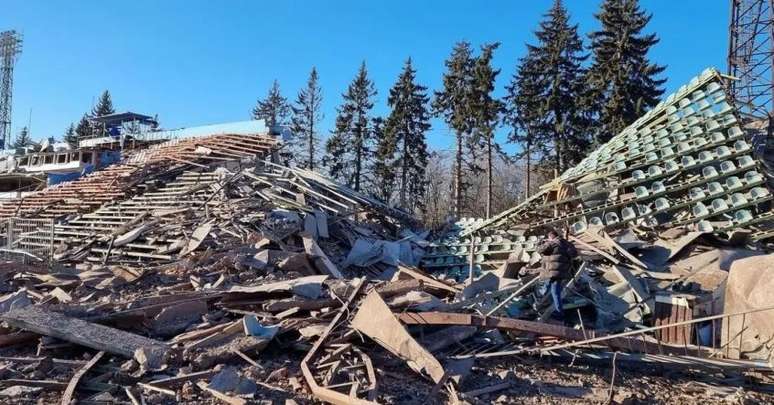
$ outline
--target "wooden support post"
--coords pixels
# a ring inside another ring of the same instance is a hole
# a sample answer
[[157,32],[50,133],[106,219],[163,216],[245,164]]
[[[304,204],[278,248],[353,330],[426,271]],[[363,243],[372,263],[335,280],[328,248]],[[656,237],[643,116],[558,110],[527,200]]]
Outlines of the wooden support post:
[[730,354],[730,335],[731,317],[729,316],[727,317],[726,326],[726,342],[725,347],[726,345],[726,358],[728,358]]
[[742,314],[742,321],[739,334],[739,341],[738,358],[742,359],[742,352],[743,342],[742,338],[745,326],[746,316],[746,314]]
[[475,240],[475,236],[471,235],[470,247],[469,260],[469,274],[467,282],[467,285],[471,285],[473,282],[474,274],[474,270]]
[[55,222],[54,218],[51,219],[50,230],[50,234],[49,255],[49,263],[53,264],[54,260],[54,255],[55,233]]

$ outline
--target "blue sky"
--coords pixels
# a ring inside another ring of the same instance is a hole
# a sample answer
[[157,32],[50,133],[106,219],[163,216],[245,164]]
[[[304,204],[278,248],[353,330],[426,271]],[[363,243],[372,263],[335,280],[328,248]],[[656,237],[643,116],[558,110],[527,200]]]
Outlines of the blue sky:
[[[24,33],[24,49],[15,69],[13,133],[28,122],[31,110],[33,138],[60,136],[71,121],[77,121],[104,89],[110,89],[116,109],[159,115],[162,126],[170,128],[248,119],[257,98],[264,96],[275,77],[279,81],[284,94],[291,100],[306,81],[311,66],[317,66],[324,94],[325,136],[332,125],[342,93],[364,59],[378,90],[376,113],[385,114],[387,94],[407,57],[413,58],[419,81],[433,89],[439,87],[445,59],[456,41],[466,39],[475,45],[496,40],[502,43],[493,62],[501,69],[497,93],[501,94],[528,42],[534,42],[533,32],[552,0],[311,1],[275,1],[137,0],[120,2],[3,0],[0,30],[15,29]],[[725,70],[729,6],[726,0],[641,0],[642,7],[654,15],[647,31],[657,33],[662,41],[652,49],[651,60],[666,65],[667,91],[672,91],[709,65]],[[565,0],[572,17],[584,34],[599,27],[594,15],[600,2],[588,0]],[[453,139],[442,123],[437,122],[429,134],[429,142],[434,149],[450,149]],[[498,139],[504,140],[506,130],[499,130]]]

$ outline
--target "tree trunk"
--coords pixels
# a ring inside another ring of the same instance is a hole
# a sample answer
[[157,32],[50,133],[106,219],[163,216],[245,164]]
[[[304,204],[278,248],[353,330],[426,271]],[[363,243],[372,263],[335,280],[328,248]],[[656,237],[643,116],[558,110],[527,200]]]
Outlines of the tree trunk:
[[312,112],[309,117],[310,121],[309,131],[308,135],[309,149],[309,160],[308,164],[309,170],[314,170],[314,113]]
[[362,142],[363,139],[360,133],[360,130],[357,130],[355,148],[356,148],[355,155],[355,162],[354,185],[354,190],[358,192],[360,191],[360,183],[363,147]]
[[406,201],[406,194],[407,174],[406,157],[408,156],[407,133],[404,133],[403,140],[403,155],[401,161],[401,175],[400,198],[400,206],[405,209],[407,208]]
[[455,162],[454,185],[454,201],[453,212],[456,219],[460,219],[462,200],[461,190],[462,172],[462,133],[457,133],[457,146]]
[[525,200],[527,200],[531,193],[531,140],[526,142],[526,166],[525,175],[526,179],[525,181],[526,185],[525,190]]
[[562,146],[561,142],[557,140],[555,143],[556,156],[555,159],[556,166],[555,169],[557,172],[561,170],[562,162],[562,155],[563,153]]
[[493,165],[492,158],[492,136],[491,134],[487,136],[487,190],[486,215],[486,219],[489,219],[491,217],[492,209],[492,196],[493,176],[492,169]]

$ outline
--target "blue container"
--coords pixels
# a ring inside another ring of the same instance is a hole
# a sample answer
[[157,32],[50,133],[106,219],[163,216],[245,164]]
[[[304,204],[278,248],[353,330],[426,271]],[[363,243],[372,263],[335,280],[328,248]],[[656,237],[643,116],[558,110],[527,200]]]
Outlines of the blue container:
[[698,327],[697,338],[699,345],[704,346],[712,346],[712,321],[711,321],[700,324]]

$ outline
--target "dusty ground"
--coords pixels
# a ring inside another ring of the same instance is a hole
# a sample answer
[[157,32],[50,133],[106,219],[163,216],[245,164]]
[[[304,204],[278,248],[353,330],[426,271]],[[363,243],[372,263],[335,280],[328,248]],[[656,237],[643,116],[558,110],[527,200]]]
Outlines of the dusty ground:
[[[470,403],[527,404],[594,404],[609,403],[612,367],[549,361],[527,357],[515,357],[503,362],[482,362],[475,366],[460,388],[462,393],[507,382],[512,385],[508,388],[492,393],[473,396],[462,395],[460,399]],[[774,385],[765,385],[774,383],[772,377],[713,374],[702,371],[688,371],[676,372],[618,364],[611,403],[626,404],[774,404]],[[396,367],[388,370],[380,376],[380,401],[396,403],[443,403],[449,400],[448,395],[441,395],[430,402],[426,397],[432,385],[402,376],[412,371],[407,368]]]
[[[592,404],[609,403],[612,368],[606,365],[570,364],[570,360],[515,356],[506,360],[481,360],[474,366],[470,375],[462,382],[460,400],[473,404]],[[774,404],[774,380],[771,376],[712,373],[705,371],[670,371],[653,367],[640,367],[617,363],[612,403],[627,404]],[[299,404],[314,403],[309,394],[297,383],[303,381],[298,365],[305,352],[291,348],[272,346],[254,358],[261,367],[257,368],[237,359],[228,363],[239,368],[260,385],[254,399],[247,400],[251,404],[286,404],[287,399]],[[447,403],[451,399],[443,390],[432,398],[428,397],[433,385],[427,380],[421,378],[401,361],[377,346],[368,349],[376,368],[380,403],[411,404],[426,404]],[[190,385],[180,390],[182,395],[177,399],[161,394],[145,392],[144,398],[147,404],[223,404],[218,400]],[[61,391],[43,391],[0,399],[1,404],[53,404],[61,402]],[[23,373],[25,378],[68,381],[72,370],[55,368],[43,374],[35,372],[35,365],[30,365]],[[106,394],[101,395],[104,401],[83,402],[91,393],[79,391],[75,395],[82,403],[97,404],[126,403],[124,393],[117,393],[114,398]],[[468,395],[464,393],[505,382],[511,385],[507,388],[489,394]],[[31,356],[35,353],[27,347],[15,350],[8,348],[0,350],[1,356]],[[80,359],[80,351],[73,349],[50,352],[51,357]],[[95,373],[88,373],[84,381],[94,377]],[[3,378],[19,378],[19,375],[7,375]]]

